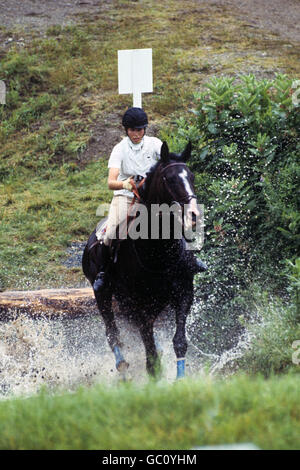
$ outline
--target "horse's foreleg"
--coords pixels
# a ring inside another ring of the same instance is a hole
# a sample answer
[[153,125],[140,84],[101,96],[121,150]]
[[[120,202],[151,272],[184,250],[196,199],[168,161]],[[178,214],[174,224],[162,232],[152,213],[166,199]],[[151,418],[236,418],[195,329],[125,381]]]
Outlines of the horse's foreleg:
[[155,340],[154,338],[153,325],[154,322],[146,322],[140,326],[140,331],[143,343],[144,343],[146,355],[146,367],[148,374],[154,377],[159,377],[161,373],[161,366],[160,357],[157,350]]
[[187,347],[187,343],[185,335],[185,325],[182,320],[181,321],[177,323],[177,326],[175,335],[173,339],[173,343],[174,349],[177,359],[177,374],[176,378],[179,379],[184,377],[185,375],[185,358]]
[[184,301],[181,305],[176,307],[176,330],[175,334],[173,338],[173,343],[174,349],[177,359],[177,379],[182,379],[185,375],[185,357],[187,349],[187,343],[185,329],[187,316],[190,310],[191,302]]
[[103,318],[105,324],[106,330],[106,337],[109,345],[114,354],[116,362],[116,367],[118,371],[123,372],[128,368],[129,364],[125,360],[122,353],[121,346],[121,342],[119,336],[119,331],[116,325],[113,311],[112,310],[112,300],[111,295],[102,293],[100,294],[95,294],[96,299],[99,310]]

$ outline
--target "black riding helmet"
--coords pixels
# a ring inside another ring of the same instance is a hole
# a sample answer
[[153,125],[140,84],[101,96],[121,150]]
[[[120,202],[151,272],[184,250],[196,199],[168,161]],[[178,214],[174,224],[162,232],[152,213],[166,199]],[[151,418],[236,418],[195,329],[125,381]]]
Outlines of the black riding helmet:
[[148,124],[148,120],[147,115],[143,109],[135,107],[132,107],[127,110],[123,116],[122,120],[122,124],[127,130],[128,128],[141,129],[146,128]]

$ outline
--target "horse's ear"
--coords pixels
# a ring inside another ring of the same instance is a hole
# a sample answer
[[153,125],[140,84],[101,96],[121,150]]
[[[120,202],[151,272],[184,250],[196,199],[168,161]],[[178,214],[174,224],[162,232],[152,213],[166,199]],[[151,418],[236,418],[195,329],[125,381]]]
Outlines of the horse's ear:
[[185,162],[190,158],[191,154],[192,146],[190,140],[186,147],[184,151],[182,152],[181,156],[181,160],[183,160]]
[[166,142],[163,142],[161,149],[161,160],[164,164],[165,163],[169,162],[170,159],[169,154],[169,150],[168,146]]

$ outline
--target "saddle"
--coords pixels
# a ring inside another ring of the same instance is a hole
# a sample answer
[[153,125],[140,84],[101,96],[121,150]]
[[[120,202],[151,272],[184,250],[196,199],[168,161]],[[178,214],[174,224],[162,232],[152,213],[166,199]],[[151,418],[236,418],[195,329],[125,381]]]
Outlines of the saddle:
[[[102,243],[106,232],[107,227],[108,217],[105,217],[99,221],[94,232],[96,240],[93,241],[89,247],[88,246],[89,251],[97,245]],[[140,200],[140,196],[138,192],[138,188],[142,186],[146,178],[138,175],[133,179],[131,181],[134,196],[130,207],[133,207],[135,202]],[[114,264],[117,260],[117,257],[122,239],[116,238],[118,239],[113,240],[111,246],[110,245],[111,254]],[[136,215],[130,215],[130,208],[127,215],[127,235],[129,228],[129,224],[135,219]]]

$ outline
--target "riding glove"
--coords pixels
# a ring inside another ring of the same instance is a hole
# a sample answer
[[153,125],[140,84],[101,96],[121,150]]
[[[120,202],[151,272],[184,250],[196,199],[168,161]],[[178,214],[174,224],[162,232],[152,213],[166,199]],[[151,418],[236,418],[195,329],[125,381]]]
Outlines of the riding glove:
[[123,189],[125,189],[131,191],[133,190],[133,188],[130,180],[133,178],[132,176],[130,177],[124,181],[123,182]]

